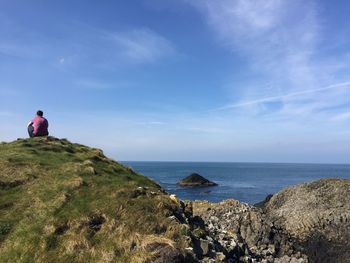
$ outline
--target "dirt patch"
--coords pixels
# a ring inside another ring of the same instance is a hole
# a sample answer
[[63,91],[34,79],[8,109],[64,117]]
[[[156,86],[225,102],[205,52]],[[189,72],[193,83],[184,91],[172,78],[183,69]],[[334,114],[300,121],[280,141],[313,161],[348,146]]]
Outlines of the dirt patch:
[[69,227],[66,221],[65,223],[56,227],[54,234],[59,235],[63,235],[69,228]]
[[102,215],[95,214],[97,215],[91,215],[89,222],[88,221],[88,226],[90,230],[91,233],[94,234],[100,230],[101,229],[101,225],[106,221],[105,217]]
[[16,181],[6,182],[0,181],[0,189],[9,189],[25,184],[25,182],[28,180],[14,180]]

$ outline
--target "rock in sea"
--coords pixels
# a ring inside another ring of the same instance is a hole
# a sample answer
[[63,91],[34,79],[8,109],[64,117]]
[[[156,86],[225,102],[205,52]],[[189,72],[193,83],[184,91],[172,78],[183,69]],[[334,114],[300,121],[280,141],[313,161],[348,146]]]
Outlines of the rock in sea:
[[197,173],[193,173],[176,183],[181,186],[200,187],[214,186],[218,185],[214,182],[210,181]]

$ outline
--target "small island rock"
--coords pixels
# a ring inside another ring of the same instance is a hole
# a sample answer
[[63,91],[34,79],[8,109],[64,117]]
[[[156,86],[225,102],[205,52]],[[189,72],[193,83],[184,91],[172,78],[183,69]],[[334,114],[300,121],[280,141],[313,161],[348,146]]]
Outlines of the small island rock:
[[217,184],[213,182],[212,182],[200,175],[196,173],[192,173],[192,174],[179,181],[177,184],[181,186],[200,187],[213,186],[217,186]]

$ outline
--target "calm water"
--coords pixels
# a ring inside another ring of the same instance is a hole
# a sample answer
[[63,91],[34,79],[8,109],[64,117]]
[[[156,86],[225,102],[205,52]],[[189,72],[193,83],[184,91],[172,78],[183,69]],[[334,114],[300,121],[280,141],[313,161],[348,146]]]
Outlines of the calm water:
[[[145,175],[155,180],[169,192],[175,194],[182,199],[203,199],[215,202],[230,198],[253,204],[265,199],[266,195],[276,193],[284,187],[323,178],[343,178],[350,179],[350,165],[309,164],[284,164],[250,163],[206,163],[184,162],[122,162],[136,171]],[[219,186],[206,188],[182,188],[177,186],[176,182],[192,173],[196,172],[210,180],[219,184]]]

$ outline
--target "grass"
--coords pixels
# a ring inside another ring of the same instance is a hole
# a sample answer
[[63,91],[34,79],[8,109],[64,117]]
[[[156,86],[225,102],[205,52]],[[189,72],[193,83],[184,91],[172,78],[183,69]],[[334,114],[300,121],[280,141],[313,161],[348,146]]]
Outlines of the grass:
[[183,250],[189,243],[188,235],[182,224],[169,218],[179,207],[155,182],[104,156],[101,150],[91,148],[62,139],[48,138],[21,139],[10,143],[0,143],[0,262],[151,262],[156,253],[148,248],[150,243],[163,244]]

